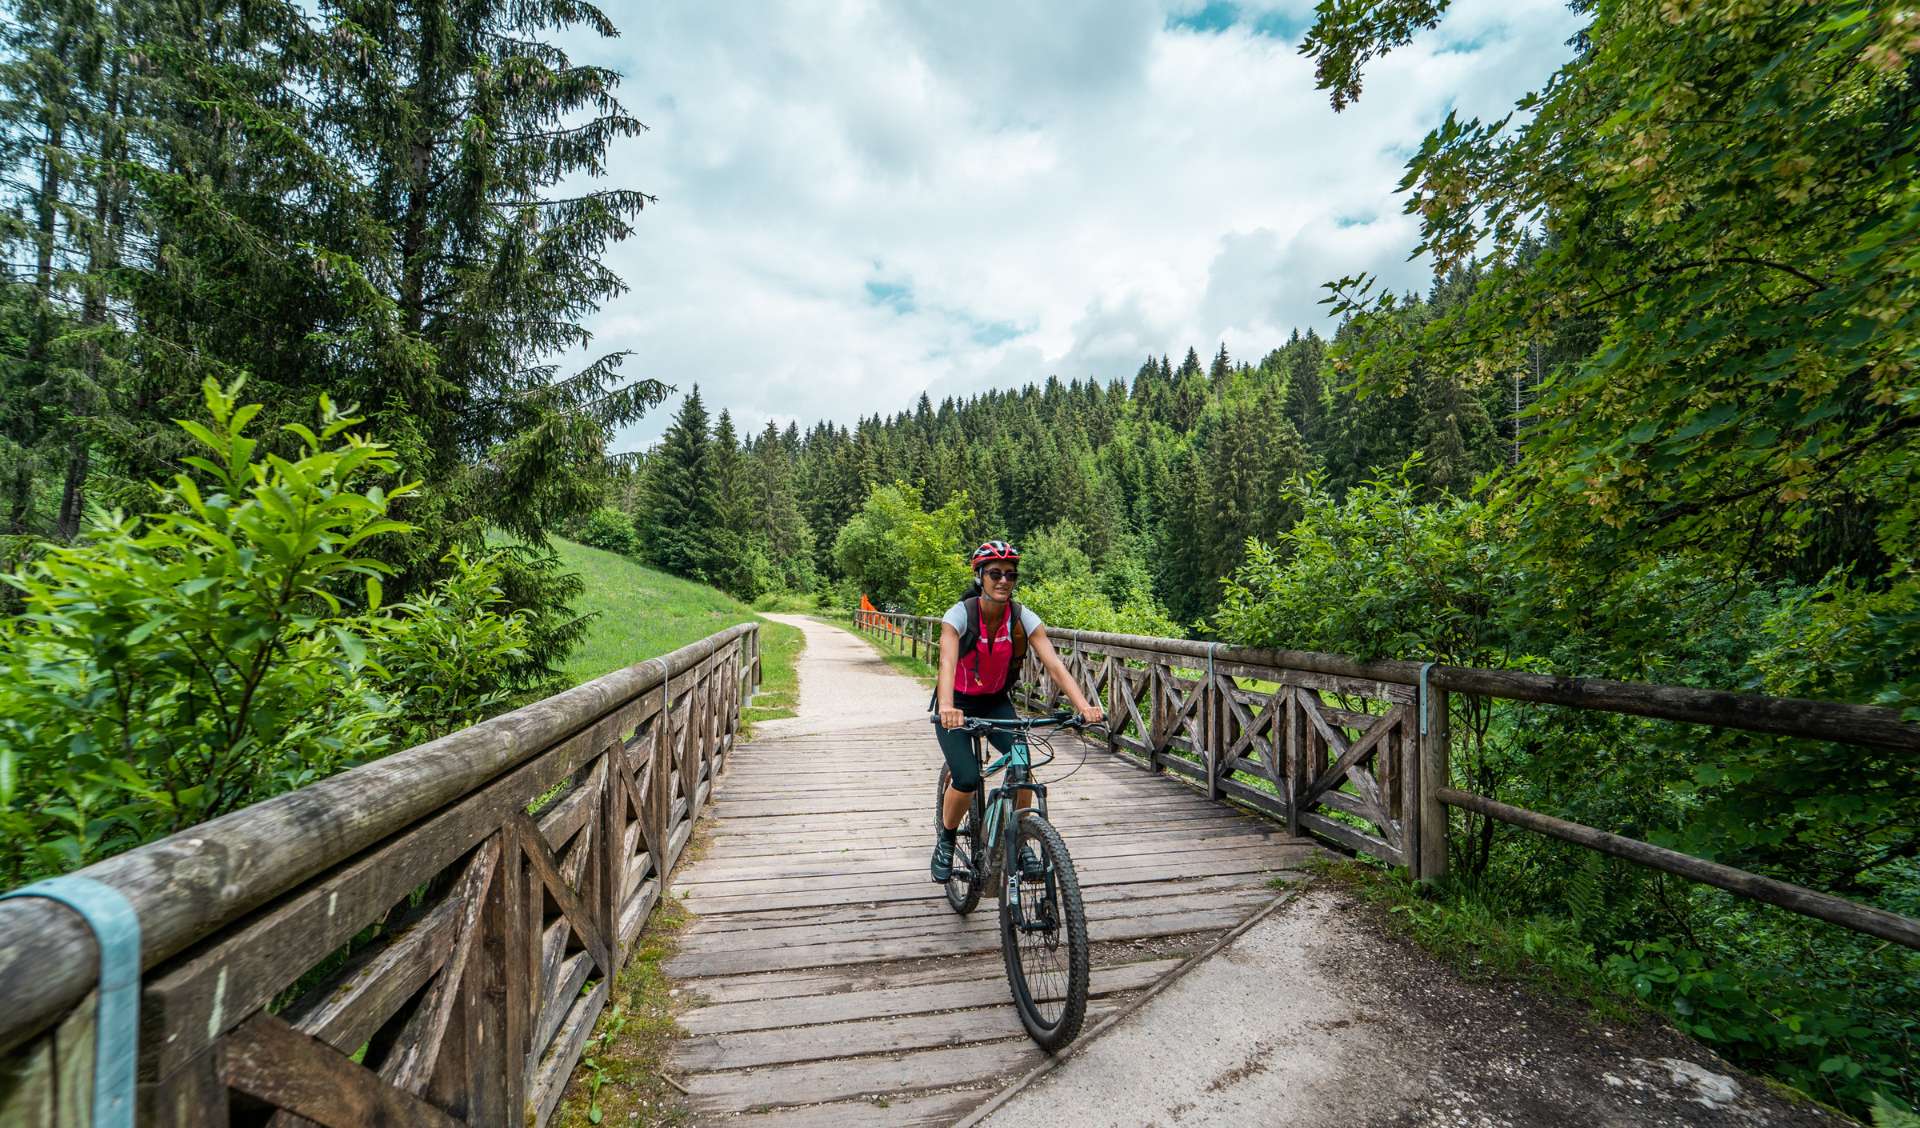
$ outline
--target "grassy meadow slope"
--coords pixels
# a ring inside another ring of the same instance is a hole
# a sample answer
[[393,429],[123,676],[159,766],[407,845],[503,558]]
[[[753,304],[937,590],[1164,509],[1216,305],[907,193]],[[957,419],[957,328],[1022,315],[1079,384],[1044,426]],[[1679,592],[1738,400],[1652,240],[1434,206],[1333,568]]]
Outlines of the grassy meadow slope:
[[[581,643],[564,668],[570,682],[577,684],[650,657],[661,655],[742,621],[759,618],[751,608],[716,589],[646,567],[625,556],[556,538],[553,544],[567,570],[579,573],[586,589],[573,606],[577,612],[598,614]],[[796,696],[794,662],[803,639],[798,629],[761,620],[763,687],[745,718],[749,722],[790,715]]]

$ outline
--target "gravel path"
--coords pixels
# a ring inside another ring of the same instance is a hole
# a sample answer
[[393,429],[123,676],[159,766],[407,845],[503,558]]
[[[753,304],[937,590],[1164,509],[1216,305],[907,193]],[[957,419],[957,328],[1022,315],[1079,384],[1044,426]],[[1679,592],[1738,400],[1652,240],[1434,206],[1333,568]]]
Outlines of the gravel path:
[[798,667],[799,701],[795,717],[755,723],[755,740],[769,740],[794,736],[843,732],[848,729],[890,724],[926,717],[930,689],[893,669],[870,644],[848,631],[801,615],[766,613],[764,617],[802,630],[806,642]]
[[1510,985],[1465,982],[1430,956],[1383,928],[1374,909],[1332,887],[1312,887],[1019,1093],[983,1121],[986,1126],[1081,1125],[1230,1126],[1261,1124],[1491,1128],[1614,1126],[1839,1126],[1851,1122],[1785,1099],[1665,1026],[1597,1022],[1572,1005],[1533,996]]

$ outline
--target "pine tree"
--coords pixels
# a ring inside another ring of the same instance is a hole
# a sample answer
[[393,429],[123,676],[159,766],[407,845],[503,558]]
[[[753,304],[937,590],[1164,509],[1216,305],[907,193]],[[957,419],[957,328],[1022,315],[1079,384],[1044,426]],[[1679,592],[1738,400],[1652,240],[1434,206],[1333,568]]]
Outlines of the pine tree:
[[1179,434],[1189,434],[1197,424],[1209,398],[1210,384],[1202,371],[1197,354],[1191,347],[1180,368],[1173,378],[1172,392],[1165,421]]
[[1222,341],[1209,369],[1209,384],[1217,391],[1224,389],[1234,372],[1226,345]]
[[354,45],[321,92],[334,130],[356,164],[369,170],[376,213],[393,237],[379,276],[389,280],[402,332],[425,343],[416,364],[385,375],[375,389],[383,433],[391,439],[407,426],[413,473],[424,476],[431,501],[463,532],[493,525],[536,540],[554,523],[598,503],[605,444],[612,428],[637,418],[666,394],[663,384],[621,376],[622,353],[604,356],[564,378],[544,358],[590,343],[579,318],[626,287],[605,264],[607,246],[624,238],[649,196],[631,189],[589,190],[559,198],[552,189],[605,167],[611,144],[645,129],[616,101],[614,72],[574,62],[553,39],[580,31],[608,38],[616,31],[598,8],[569,0],[483,0],[394,5],[377,0],[334,0],[326,8],[326,38]]
[[1287,384],[1285,414],[1308,449],[1316,453],[1322,451],[1326,436],[1327,407],[1325,386],[1322,370],[1325,360],[1325,343],[1310,330],[1303,338],[1296,330],[1284,352]]
[[1478,476],[1498,465],[1500,450],[1497,434],[1481,400],[1462,386],[1456,376],[1447,372],[1427,373],[1421,383],[1415,439],[1423,454],[1421,474],[1432,492],[1464,496],[1470,492]]
[[750,510],[755,523],[752,533],[764,547],[785,590],[802,592],[812,590],[816,582],[813,534],[800,510],[794,487],[794,466],[775,424],[770,420],[748,458]]
[[723,407],[714,426],[709,454],[711,469],[709,475],[718,523],[721,528],[743,536],[750,532],[753,524],[746,472],[736,430],[729,410]]
[[668,572],[703,581],[715,578],[720,566],[718,546],[721,521],[714,479],[713,441],[708,429],[708,418],[697,384],[691,391],[648,462],[645,500],[640,523],[645,557]]

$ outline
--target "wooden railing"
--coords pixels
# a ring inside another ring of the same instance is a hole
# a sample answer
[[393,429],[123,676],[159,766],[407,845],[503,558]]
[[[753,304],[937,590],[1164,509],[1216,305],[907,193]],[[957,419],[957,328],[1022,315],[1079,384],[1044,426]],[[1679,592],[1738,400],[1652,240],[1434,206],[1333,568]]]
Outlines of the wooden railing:
[[[1288,827],[1408,869],[1418,879],[1438,879],[1447,873],[1447,807],[1457,808],[1920,949],[1920,920],[1502,803],[1451,786],[1451,694],[1533,702],[1920,753],[1920,728],[1891,709],[1650,684],[1394,661],[1364,663],[1334,655],[1049,628],[1047,632],[1071,677],[1109,712],[1109,749],[1147,770],[1178,773],[1208,793],[1284,820]],[[933,660],[939,637],[939,619],[863,611],[854,615],[856,630]],[[1018,692],[1021,703],[1042,710],[1058,707],[1064,697],[1030,653]]]
[[[117,856],[81,872],[126,896],[139,914],[142,938],[138,1118],[145,1125],[224,1126],[235,1109],[276,1124],[542,1124],[552,1112],[617,975],[685,845],[734,740],[743,701],[760,680],[757,624],[743,624],[512,712]],[[94,1041],[95,942],[71,912],[42,899],[0,901],[0,1124],[87,1124]]]

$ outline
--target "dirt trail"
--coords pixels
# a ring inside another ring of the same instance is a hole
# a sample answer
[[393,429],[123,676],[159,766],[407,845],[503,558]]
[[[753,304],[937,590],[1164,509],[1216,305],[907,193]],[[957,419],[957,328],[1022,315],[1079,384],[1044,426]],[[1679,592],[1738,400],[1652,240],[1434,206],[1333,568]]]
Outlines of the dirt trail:
[[1383,929],[1373,909],[1331,887],[1310,888],[983,1119],[986,1126],[1063,1125],[1234,1126],[1260,1124],[1581,1128],[1585,1126],[1837,1126],[1853,1122],[1787,1100],[1678,1034],[1649,1022],[1631,1026],[1593,1021],[1577,1008],[1501,985],[1464,982],[1432,957]]
[[796,736],[832,733],[926,717],[929,691],[914,680],[897,673],[871,645],[849,631],[800,615],[767,613],[764,617],[802,630],[807,641],[798,667],[799,701],[795,717],[755,723],[755,739],[764,741]]

